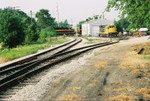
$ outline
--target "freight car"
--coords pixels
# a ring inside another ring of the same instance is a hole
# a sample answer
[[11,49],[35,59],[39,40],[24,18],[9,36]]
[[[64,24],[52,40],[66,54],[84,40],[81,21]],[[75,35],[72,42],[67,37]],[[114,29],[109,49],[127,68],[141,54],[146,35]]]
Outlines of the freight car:
[[102,36],[110,37],[111,36],[118,36],[117,29],[115,25],[110,25],[106,26],[100,26],[99,36],[101,37]]
[[56,28],[55,28],[57,36],[58,35],[68,35],[66,36],[70,35],[74,35],[76,32],[75,33],[75,29],[70,28],[66,27],[58,27]]

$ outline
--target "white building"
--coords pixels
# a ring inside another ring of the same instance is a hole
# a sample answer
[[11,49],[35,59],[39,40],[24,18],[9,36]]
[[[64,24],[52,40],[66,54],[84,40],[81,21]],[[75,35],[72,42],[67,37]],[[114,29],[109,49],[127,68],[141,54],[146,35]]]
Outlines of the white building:
[[107,25],[114,24],[114,21],[107,20],[103,19],[94,19],[96,20],[88,21],[82,24],[82,35],[85,36],[95,36],[93,37],[98,36],[99,36],[99,26]]
[[146,28],[140,28],[139,31],[142,35],[147,35],[148,29]]

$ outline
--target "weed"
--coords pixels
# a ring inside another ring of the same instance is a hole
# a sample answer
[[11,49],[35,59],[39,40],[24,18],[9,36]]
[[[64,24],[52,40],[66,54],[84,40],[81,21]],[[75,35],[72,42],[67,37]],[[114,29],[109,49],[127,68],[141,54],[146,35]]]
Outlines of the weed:
[[102,53],[98,52],[94,52],[94,56],[100,55]]
[[87,42],[85,43],[87,44],[93,44],[93,39],[91,39],[87,37],[82,37],[87,40],[89,41]]
[[56,38],[58,39],[54,39],[49,42],[46,43],[36,42],[29,44],[27,44],[23,46],[20,45],[15,48],[11,49],[7,50],[9,49],[0,50],[0,60],[2,60],[1,64],[2,63],[3,63],[11,60],[25,56],[31,54],[35,53],[39,50],[49,47],[52,47],[50,46],[55,45],[63,43],[67,41],[69,41],[65,38]]

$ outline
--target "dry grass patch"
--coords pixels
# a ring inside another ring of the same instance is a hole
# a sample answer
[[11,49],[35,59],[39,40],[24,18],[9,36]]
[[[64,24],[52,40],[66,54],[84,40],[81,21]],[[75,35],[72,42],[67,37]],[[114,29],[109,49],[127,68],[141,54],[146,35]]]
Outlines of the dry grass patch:
[[139,52],[141,48],[144,48],[143,54],[145,55],[150,54],[149,49],[150,51],[150,43],[148,42],[144,43],[137,44],[133,46],[132,47],[133,50],[137,52]]
[[105,69],[103,68],[107,66],[107,61],[101,61],[97,63],[92,67],[100,70],[101,70]]
[[130,52],[126,53],[125,57],[123,58],[122,59],[122,64],[121,62],[120,67],[125,68],[138,69],[143,69],[148,66],[149,66],[149,61],[142,58],[144,57],[142,55],[138,55],[137,52],[133,51]]
[[9,60],[4,58],[0,58],[0,64],[8,62]]
[[121,59],[123,60],[122,61],[120,65],[121,68],[130,69],[132,69],[132,72],[131,73],[139,74],[143,74],[144,75],[149,76],[150,74],[148,71],[150,70],[150,61],[143,58],[145,57],[142,55],[138,55],[137,52],[133,51],[130,52],[126,53],[125,57]]
[[144,94],[143,97],[147,99],[150,99],[150,94]]
[[97,87],[97,85],[95,84],[90,84],[86,87]]
[[63,97],[61,101],[69,101],[76,100],[84,99],[88,98],[84,96],[80,97],[75,94],[70,94],[72,95],[68,95],[64,97]]
[[110,88],[104,88],[105,91],[110,91]]
[[122,80],[120,81],[115,82],[115,84],[120,85],[124,84],[123,83]]
[[134,101],[134,99],[127,94],[123,93],[119,95],[114,97],[109,98],[103,101]]
[[149,94],[150,93],[150,89],[146,88],[140,88],[142,89],[139,89],[136,91],[144,94]]
[[53,84],[56,85],[60,84],[60,82],[56,81],[54,81]]
[[150,99],[150,89],[146,88],[143,88],[139,89],[136,91],[142,93],[144,98],[149,99]]
[[134,89],[130,87],[122,87],[124,88],[113,89],[113,91],[119,91],[117,92],[124,91],[134,91]]

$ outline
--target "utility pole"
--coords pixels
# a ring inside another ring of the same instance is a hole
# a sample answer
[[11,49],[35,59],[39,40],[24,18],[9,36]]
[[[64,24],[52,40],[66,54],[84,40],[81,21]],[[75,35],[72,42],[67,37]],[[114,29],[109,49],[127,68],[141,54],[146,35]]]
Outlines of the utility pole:
[[20,10],[15,8],[21,8],[18,6],[15,7],[9,7],[12,8],[14,11],[14,15],[16,15],[16,10]]
[[31,22],[32,24],[32,15],[36,15],[32,12],[32,9],[30,12]]
[[58,21],[57,20],[58,24],[58,28],[59,26],[59,11],[58,2],[57,4],[57,11],[56,9],[57,13],[57,19]]

